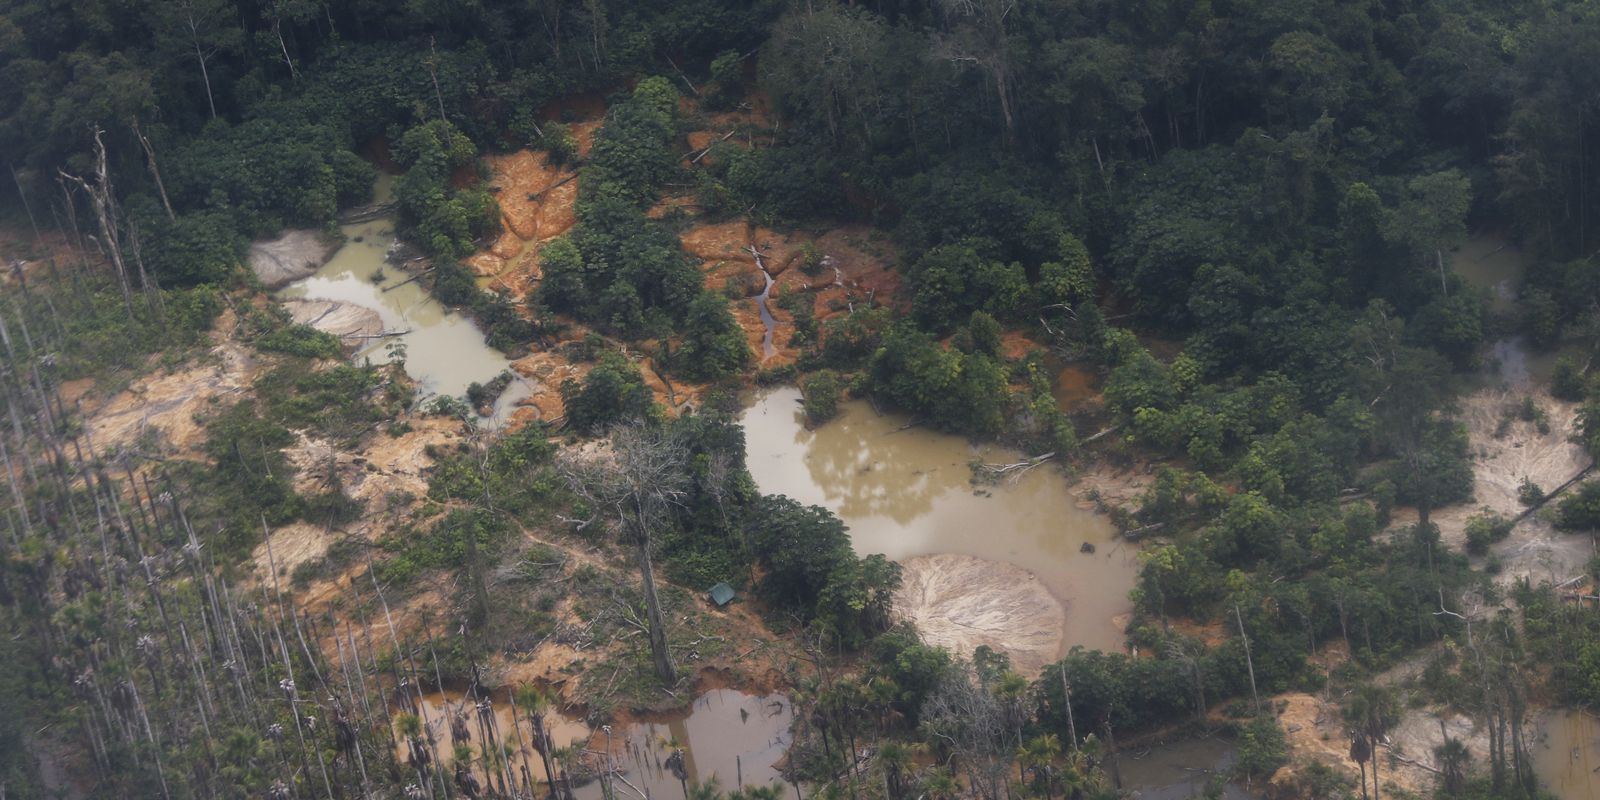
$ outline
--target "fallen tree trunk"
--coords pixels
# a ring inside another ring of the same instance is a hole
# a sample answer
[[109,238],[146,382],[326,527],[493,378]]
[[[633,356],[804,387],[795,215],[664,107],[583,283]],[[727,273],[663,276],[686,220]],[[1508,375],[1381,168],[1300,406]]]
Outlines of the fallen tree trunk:
[[1081,444],[1089,444],[1102,438],[1118,431],[1124,427],[1124,424],[1120,423],[1103,430],[1082,441]]
[[1545,495],[1541,500],[1527,508],[1513,519],[1513,523],[1519,523],[1547,504],[1558,495],[1583,479],[1594,469],[1594,464],[1592,463]]
[[989,475],[997,477],[1014,474],[1019,475],[1054,458],[1057,454],[1053,451],[1048,453],[1008,464],[995,464],[989,463],[977,465],[976,469]]

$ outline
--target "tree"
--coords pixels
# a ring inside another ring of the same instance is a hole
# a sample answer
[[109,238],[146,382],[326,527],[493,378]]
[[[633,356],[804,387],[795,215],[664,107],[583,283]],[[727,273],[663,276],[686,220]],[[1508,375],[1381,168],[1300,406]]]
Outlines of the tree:
[[657,592],[652,556],[654,538],[672,519],[688,494],[687,454],[681,442],[667,429],[634,421],[614,427],[609,438],[609,452],[587,461],[568,455],[561,467],[574,491],[601,514],[607,515],[616,531],[634,546],[648,615],[647,631],[657,677],[663,684],[671,686],[678,680],[668,643],[665,622]]
[[581,434],[592,435],[614,424],[649,417],[653,413],[654,396],[638,368],[619,353],[609,351],[601,355],[599,362],[580,380],[568,379],[561,384],[560,393],[568,425]]
[[706,381],[728,376],[746,365],[750,359],[750,351],[743,332],[728,309],[728,302],[721,294],[705,291],[696,296],[684,313],[682,325],[683,341],[679,351],[673,355],[673,363],[679,372],[693,380]]
[[840,390],[838,374],[831,370],[823,369],[812,374],[805,379],[802,390],[804,402],[803,407],[809,422],[817,424],[829,421],[837,414]]
[[237,47],[241,42],[241,31],[233,25],[230,5],[222,0],[176,0],[171,3],[157,4],[162,16],[160,29],[171,45],[192,51],[203,82],[210,116],[213,120],[218,117],[209,66],[210,62],[219,52]]
[[1018,0],[944,0],[940,5],[948,20],[949,33],[935,40],[935,54],[958,65],[974,65],[988,75],[993,87],[1001,114],[1005,143],[1010,144],[1014,142],[1017,117],[1013,109],[1010,24],[1012,15],[1019,5]]
[[1373,786],[1372,800],[1380,800],[1380,784],[1377,749],[1385,733],[1398,722],[1398,709],[1393,696],[1388,689],[1373,683],[1359,685],[1344,708],[1344,717],[1352,732],[1353,741],[1351,753],[1353,759],[1364,765],[1366,760],[1372,760]]
[[[1471,759],[1471,753],[1460,739],[1450,737],[1446,734],[1442,743],[1434,749],[1434,755],[1440,771],[1441,787],[1447,796],[1453,797],[1459,795],[1465,787],[1466,775]],[[1441,733],[1443,730],[1443,722],[1441,718]]]
[[1470,180],[1458,170],[1453,169],[1412,178],[1408,183],[1401,202],[1385,221],[1385,236],[1407,247],[1419,261],[1433,260],[1438,268],[1441,294],[1447,292],[1446,269],[1443,252],[1465,236],[1465,219],[1472,197]]

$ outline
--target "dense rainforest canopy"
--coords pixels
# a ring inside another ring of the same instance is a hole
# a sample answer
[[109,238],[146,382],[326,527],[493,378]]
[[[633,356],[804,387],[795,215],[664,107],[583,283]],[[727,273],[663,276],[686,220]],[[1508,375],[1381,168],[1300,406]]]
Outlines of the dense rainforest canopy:
[[[462,578],[463,644],[442,655],[456,677],[478,678],[471,647],[512,647],[466,634],[511,625],[488,603],[484,568],[526,527],[611,525],[646,577],[651,645],[660,631],[650,557],[670,581],[695,589],[727,577],[758,592],[773,626],[814,638],[814,664],[844,658],[849,674],[797,692],[815,713],[792,755],[797,777],[851,796],[1114,796],[1093,741],[1180,722],[1239,697],[1242,775],[1270,775],[1282,759],[1283,736],[1258,697],[1340,683],[1362,794],[1396,702],[1367,677],[1420,649],[1450,642],[1426,689],[1491,727],[1488,777],[1469,786],[1462,757],[1438,755],[1444,796],[1525,797],[1536,791],[1520,726],[1539,662],[1555,699],[1600,700],[1600,623],[1525,581],[1513,593],[1525,625],[1467,608],[1509,608],[1505,591],[1442,540],[1430,512],[1473,499],[1473,454],[1453,409],[1492,341],[1515,333],[1537,348],[1581,347],[1555,368],[1554,395],[1579,405],[1577,431],[1590,452],[1600,451],[1600,410],[1587,365],[1600,334],[1600,100],[1600,7],[1581,0],[524,0],[502,3],[430,0],[0,0],[0,155],[10,171],[0,210],[13,230],[76,243],[107,261],[101,286],[76,275],[64,315],[23,281],[16,314],[50,348],[43,376],[6,342],[10,453],[41,465],[12,490],[0,601],[31,644],[0,644],[0,694],[90,702],[93,675],[54,675],[81,656],[120,680],[77,724],[123,737],[87,745],[108,793],[291,797],[404,781],[349,770],[350,721],[301,734],[297,771],[273,767],[289,739],[237,718],[217,749],[172,742],[213,721],[203,691],[163,684],[158,664],[200,672],[189,641],[113,648],[98,573],[144,562],[143,545],[192,554],[168,602],[232,657],[257,647],[252,683],[287,681],[289,723],[320,656],[282,631],[230,639],[209,569],[228,574],[269,528],[297,521],[334,528],[363,513],[337,486],[297,491],[284,453],[294,429],[341,441],[365,435],[409,408],[414,397],[395,371],[369,365],[310,368],[338,345],[263,310],[239,314],[255,349],[286,360],[205,424],[204,464],[160,464],[160,481],[189,493],[183,503],[131,489],[149,544],[66,533],[108,528],[122,489],[67,455],[78,431],[56,388],[202,343],[214,320],[252,288],[241,263],[248,243],[292,227],[336,230],[338,210],[369,201],[378,171],[393,173],[400,236],[431,260],[433,294],[474,314],[496,348],[517,353],[552,345],[565,325],[586,325],[584,378],[559,385],[567,436],[610,438],[620,460],[608,474],[570,464],[543,426],[437,453],[424,520],[405,520],[374,545],[364,576],[399,588],[434,570]],[[921,643],[887,613],[899,567],[852,553],[843,524],[827,511],[754,491],[728,393],[746,378],[799,381],[813,422],[832,417],[843,394],[878,400],[940,430],[1002,441],[1040,457],[1161,464],[1136,505],[1110,511],[1124,530],[1160,532],[1144,546],[1130,639],[1146,656],[1076,650],[1030,686],[993,653],[949,654]],[[819,322],[810,302],[784,296],[800,357],[782,372],[760,370],[722,292],[710,290],[657,201],[668,191],[691,197],[701,216],[796,230],[854,223],[886,232],[904,288]],[[579,169],[574,228],[541,249],[541,279],[516,298],[482,290],[465,265],[503,226],[481,157],[526,148]],[[1499,234],[1532,256],[1511,311],[1447,265],[1470,231]],[[1042,357],[1007,355],[1004,337],[1016,332],[1097,374],[1104,409],[1076,418],[1055,404]],[[771,117],[764,143],[684,155],[685,117],[738,109]],[[652,377],[714,387],[699,415],[659,407],[630,347],[650,352]],[[18,717],[0,717],[0,785],[35,786]],[[1552,524],[1573,531],[1600,527],[1600,492],[1590,483],[1563,500]],[[1468,523],[1464,548],[1481,556],[1514,522],[1486,513]],[[603,105],[605,118],[584,153],[568,126],[584,103]],[[912,738],[963,771],[913,773]],[[517,625],[546,625],[557,598],[532,592]],[[1311,771],[1302,796],[1354,796],[1336,777]],[[885,741],[870,780],[857,773],[857,738]],[[1312,657],[1337,639],[1350,662],[1338,675]],[[1212,625],[1215,641],[1183,634],[1173,620]],[[662,634],[654,674],[676,679]],[[1394,525],[1397,506],[1416,508],[1415,524]],[[398,640],[383,667],[405,670]],[[1549,426],[1530,400],[1523,422]]]

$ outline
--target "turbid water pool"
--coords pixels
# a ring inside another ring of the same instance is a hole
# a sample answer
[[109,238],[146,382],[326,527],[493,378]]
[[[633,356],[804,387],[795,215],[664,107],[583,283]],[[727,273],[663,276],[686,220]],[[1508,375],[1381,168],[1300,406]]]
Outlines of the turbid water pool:
[[[338,301],[371,309],[380,315],[387,336],[370,340],[357,350],[356,356],[384,363],[403,349],[405,368],[424,394],[461,395],[472,382],[486,383],[511,367],[508,358],[488,345],[482,332],[471,319],[447,308],[433,298],[419,279],[384,259],[395,242],[394,219],[389,215],[368,221],[340,226],[346,241],[315,274],[292,283],[278,293],[279,298]],[[527,396],[532,389],[518,377],[501,397],[489,422],[502,422],[517,400]],[[378,203],[387,201],[392,194],[392,176],[381,176],[375,190]]]
[[[545,716],[545,726],[553,749],[577,747],[587,768],[574,773],[585,776],[572,788],[576,800],[601,800],[603,792],[593,773],[609,764],[619,775],[617,796],[635,796],[634,789],[653,798],[681,798],[684,785],[714,781],[727,791],[742,786],[762,786],[783,781],[774,765],[783,757],[789,745],[793,713],[788,698],[782,695],[755,695],[721,687],[699,695],[685,711],[622,721],[595,729],[569,715],[553,711]],[[508,746],[514,776],[519,776],[524,765],[537,782],[547,781],[542,758],[534,748],[531,722],[525,711],[514,711],[503,695],[491,696],[496,740]],[[484,734],[472,702],[457,691],[426,694],[416,713],[424,716],[445,766],[453,763],[449,718],[458,713],[466,713],[473,750],[478,753]],[[669,763],[675,750],[681,750],[685,777],[680,780]],[[405,743],[397,736],[399,758],[405,763]],[[484,778],[480,763],[473,770]]]
[[1581,710],[1553,710],[1543,715],[1540,726],[1541,740],[1533,746],[1535,769],[1544,788],[1561,800],[1600,800],[1600,718]]
[[1491,310],[1501,314],[1514,310],[1530,258],[1519,246],[1501,234],[1480,233],[1472,236],[1449,255],[1449,268],[1463,279],[1470,286],[1486,291],[1489,297]]
[[740,418],[746,435],[748,467],[761,491],[828,508],[849,526],[854,547],[859,554],[881,553],[896,561],[940,553],[955,553],[1014,565],[1034,574],[1065,607],[1064,650],[1078,644],[1090,649],[1121,650],[1123,646],[1122,616],[1132,611],[1129,597],[1138,569],[1135,547],[1120,540],[1106,517],[1081,507],[1066,479],[1051,464],[1030,470],[1016,480],[990,485],[973,485],[971,461],[1010,462],[1020,455],[997,446],[974,446],[963,438],[909,425],[911,420],[899,414],[879,414],[865,401],[843,402],[838,417],[812,430],[805,428],[797,389],[783,388],[762,393]]

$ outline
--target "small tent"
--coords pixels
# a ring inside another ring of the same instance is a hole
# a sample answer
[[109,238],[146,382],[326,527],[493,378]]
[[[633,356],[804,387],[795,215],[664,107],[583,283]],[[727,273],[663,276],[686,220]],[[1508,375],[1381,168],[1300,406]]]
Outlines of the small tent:
[[707,593],[710,600],[719,608],[725,606],[735,598],[735,591],[727,582],[720,582],[709,589]]

